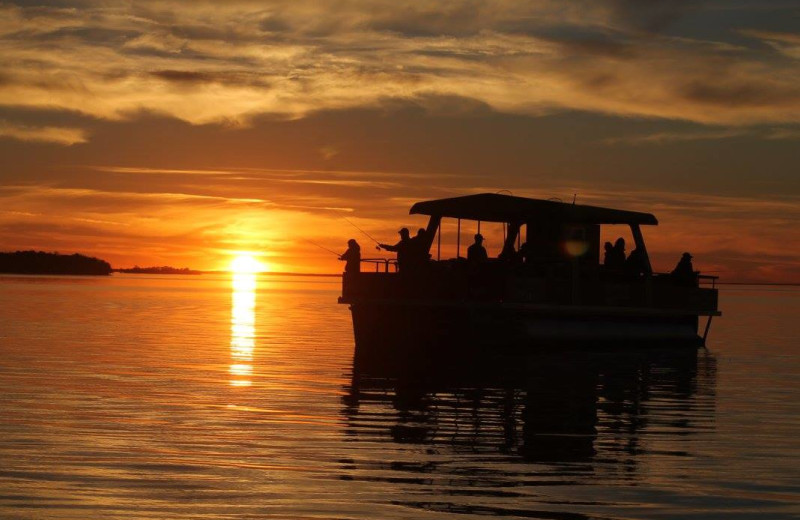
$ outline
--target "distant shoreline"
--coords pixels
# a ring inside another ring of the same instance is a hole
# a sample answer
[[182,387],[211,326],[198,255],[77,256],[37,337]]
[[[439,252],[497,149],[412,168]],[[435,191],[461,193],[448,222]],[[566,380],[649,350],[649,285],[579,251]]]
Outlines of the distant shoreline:
[[[138,269],[116,268],[111,271],[116,273],[127,274],[147,274],[170,275],[225,275],[234,274],[230,271],[218,270],[210,271],[188,270],[162,271],[143,269]],[[272,276],[314,277],[330,277],[339,278],[343,275],[339,273],[306,273],[265,271],[263,272],[251,273],[254,274]]]
[[717,281],[717,285],[746,285],[769,286],[800,286],[800,282],[721,282]]

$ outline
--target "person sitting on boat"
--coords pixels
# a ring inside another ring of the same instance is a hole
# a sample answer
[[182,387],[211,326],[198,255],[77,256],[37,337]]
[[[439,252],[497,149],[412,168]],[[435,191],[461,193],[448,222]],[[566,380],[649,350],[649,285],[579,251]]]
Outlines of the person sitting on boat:
[[604,256],[603,265],[608,266],[612,266],[614,259],[614,252],[612,243],[610,241],[606,241],[604,245]]
[[409,266],[408,258],[413,257],[413,244],[410,238],[409,230],[406,228],[401,228],[399,232],[401,239],[396,245],[379,244],[378,247],[388,251],[395,252],[397,253],[397,262],[398,270],[401,271]]
[[474,235],[475,242],[467,248],[467,260],[471,263],[482,263],[488,261],[488,255],[485,248],[483,246],[483,236],[479,233]]
[[605,258],[605,264],[608,269],[617,271],[621,271],[624,267],[626,259],[625,248],[625,238],[619,237],[615,242],[614,246]]
[[689,285],[693,286],[697,284],[697,278],[698,272],[695,271],[692,264],[692,256],[689,252],[684,252],[676,267],[672,270],[671,275],[678,285]]
[[501,252],[498,256],[498,260],[506,262],[510,264],[514,265],[522,262],[517,252],[514,248],[513,244],[505,244]]
[[523,242],[520,246],[517,255],[519,263],[529,263],[532,253],[531,248],[527,242]]
[[345,268],[345,273],[348,274],[356,273],[360,272],[360,268],[361,254],[359,245],[355,239],[351,239],[347,241],[348,249],[338,258],[343,261],[346,261]]
[[644,256],[638,247],[633,249],[628,257],[625,261],[624,268],[626,275],[637,278],[646,272],[646,264]]
[[430,259],[430,255],[427,251],[426,232],[425,228],[419,228],[416,235],[410,239],[411,246],[410,249],[410,261],[416,266],[422,266]]

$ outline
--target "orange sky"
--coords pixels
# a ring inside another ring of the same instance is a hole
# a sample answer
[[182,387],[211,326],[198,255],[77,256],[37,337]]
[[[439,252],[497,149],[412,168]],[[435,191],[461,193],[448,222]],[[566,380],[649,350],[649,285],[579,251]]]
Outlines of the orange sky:
[[108,260],[116,267],[165,264],[200,269],[225,269],[235,251],[255,251],[273,270],[337,272],[342,268],[333,255],[310,242],[338,251],[353,237],[372,256],[371,242],[344,218],[382,241],[394,242],[399,226],[416,228],[425,221],[407,215],[413,201],[506,189],[517,195],[568,200],[655,213],[662,225],[644,230],[657,269],[670,270],[684,249],[694,253],[696,267],[734,281],[800,282],[799,198],[800,44],[794,2],[729,0],[691,2],[604,0],[554,1],[455,1],[429,5],[402,1],[341,1],[336,6],[312,1],[228,2],[155,0],[116,5],[92,0],[6,3],[0,6],[0,52],[4,65],[0,78],[0,250],[36,249],[91,254]]

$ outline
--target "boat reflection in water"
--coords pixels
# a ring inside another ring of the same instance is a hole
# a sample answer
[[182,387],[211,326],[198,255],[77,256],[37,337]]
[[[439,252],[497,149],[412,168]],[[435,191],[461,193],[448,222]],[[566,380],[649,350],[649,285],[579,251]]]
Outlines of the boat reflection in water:
[[255,346],[255,315],[256,293],[256,275],[252,273],[235,273],[232,278],[231,338],[231,364],[229,370],[231,378],[229,383],[233,386],[250,386],[253,370],[253,358]]
[[[348,434],[359,440],[390,439],[397,443],[416,443],[447,452],[505,458],[508,463],[533,462],[547,463],[553,472],[543,485],[554,485],[553,475],[594,478],[612,471],[615,478],[631,479],[640,465],[667,465],[671,454],[684,459],[691,450],[691,435],[713,429],[715,408],[714,393],[716,369],[715,358],[705,350],[683,349],[672,350],[570,351],[496,355],[436,355],[421,353],[387,358],[385,353],[358,347],[354,358],[352,382],[344,399],[344,413],[349,424]],[[414,471],[447,472],[447,468],[428,463],[423,470],[414,465]],[[539,479],[543,473],[540,466],[533,478],[522,468],[520,477]],[[484,484],[491,475],[475,474],[476,484]],[[498,468],[500,480],[509,478],[500,469],[506,465],[483,466]]]

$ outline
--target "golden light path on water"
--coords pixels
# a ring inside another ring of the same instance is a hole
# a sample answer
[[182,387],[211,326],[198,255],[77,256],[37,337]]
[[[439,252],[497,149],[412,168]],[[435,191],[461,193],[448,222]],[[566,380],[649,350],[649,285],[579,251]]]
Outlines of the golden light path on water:
[[231,339],[231,364],[229,370],[231,378],[229,383],[233,386],[250,386],[253,369],[253,359],[255,347],[255,330],[256,280],[256,274],[252,273],[237,272],[232,275]]

